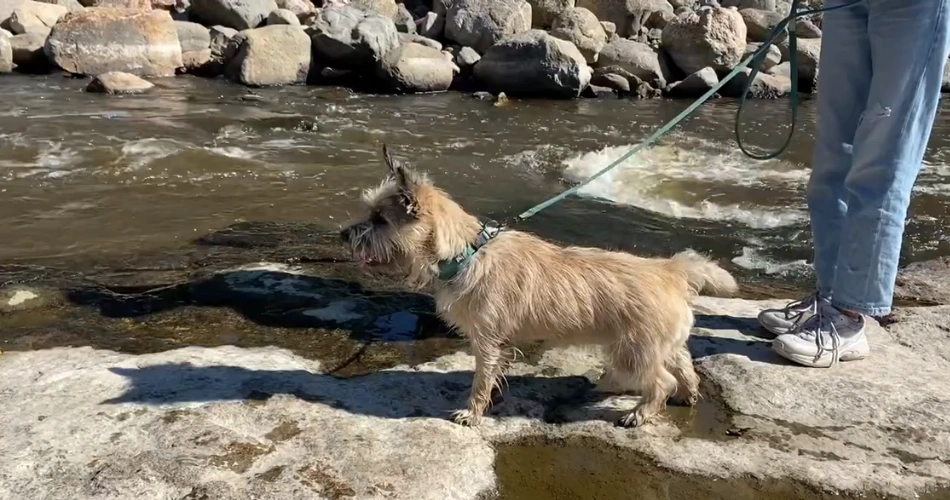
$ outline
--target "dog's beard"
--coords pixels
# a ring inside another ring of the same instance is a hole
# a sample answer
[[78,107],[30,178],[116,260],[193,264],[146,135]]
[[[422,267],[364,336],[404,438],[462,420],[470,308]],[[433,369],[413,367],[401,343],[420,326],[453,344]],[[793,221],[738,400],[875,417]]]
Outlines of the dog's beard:
[[436,262],[426,256],[411,244],[392,239],[389,230],[370,227],[355,233],[352,238],[350,247],[354,260],[365,268],[377,273],[392,275],[402,280],[409,286],[413,288],[424,288],[437,276]]

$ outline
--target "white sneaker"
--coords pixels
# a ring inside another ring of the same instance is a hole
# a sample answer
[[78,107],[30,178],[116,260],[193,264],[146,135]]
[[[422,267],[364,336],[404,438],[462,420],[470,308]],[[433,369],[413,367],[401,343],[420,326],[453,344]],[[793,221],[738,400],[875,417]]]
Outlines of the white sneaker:
[[870,348],[865,332],[865,320],[863,316],[853,319],[824,301],[819,301],[817,311],[811,318],[802,323],[795,330],[777,337],[772,344],[774,351],[783,357],[799,364],[811,367],[831,367],[839,361],[848,361],[864,359],[869,354]]
[[827,299],[821,297],[816,292],[800,300],[789,303],[785,307],[776,309],[767,309],[760,312],[758,316],[759,323],[767,330],[776,335],[780,335],[788,333],[794,330],[817,313],[818,306],[819,302],[829,303]]

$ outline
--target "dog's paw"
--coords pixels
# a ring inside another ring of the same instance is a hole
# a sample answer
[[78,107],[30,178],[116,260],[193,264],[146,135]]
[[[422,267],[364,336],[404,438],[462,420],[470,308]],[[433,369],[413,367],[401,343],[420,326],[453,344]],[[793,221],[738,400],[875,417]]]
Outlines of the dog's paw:
[[483,417],[474,413],[467,409],[459,410],[453,413],[451,418],[456,423],[468,427],[474,427],[480,425],[482,422]]
[[618,427],[633,428],[640,427],[647,423],[648,418],[644,416],[640,411],[634,411],[622,416],[617,422]]
[[700,399],[700,395],[697,393],[688,393],[690,394],[680,395],[678,394],[671,398],[670,401],[673,405],[678,406],[692,407],[696,405]]

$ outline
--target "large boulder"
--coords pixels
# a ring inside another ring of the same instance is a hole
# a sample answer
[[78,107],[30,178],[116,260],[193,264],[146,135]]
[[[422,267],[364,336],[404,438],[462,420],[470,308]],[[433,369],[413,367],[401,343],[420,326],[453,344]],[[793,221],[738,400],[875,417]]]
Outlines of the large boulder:
[[154,87],[152,83],[145,80],[137,76],[121,72],[109,72],[96,76],[87,87],[86,91],[91,93],[120,94],[136,94],[144,92]]
[[[782,56],[780,49],[771,43],[768,47],[766,55],[761,64],[760,70],[767,73],[781,62]],[[760,43],[753,42],[746,45],[746,49],[741,59],[744,60],[752,55],[761,48],[762,44]]]
[[531,30],[532,16],[531,5],[524,0],[455,0],[447,11],[445,25],[445,38],[464,46],[469,46],[481,54],[506,37]]
[[17,67],[18,71],[32,73],[47,73],[50,69],[50,61],[43,49],[47,39],[45,34],[32,32],[16,35],[10,38],[10,42],[12,50],[12,58],[13,62]]
[[674,84],[669,88],[668,93],[671,97],[682,98],[697,98],[709,91],[719,83],[718,75],[712,67],[706,67],[688,76],[684,79]]
[[683,73],[690,74],[709,66],[718,72],[729,71],[739,63],[746,47],[746,27],[740,14],[735,9],[711,8],[685,12],[673,19],[662,32],[662,44],[664,49],[670,56],[675,64]]
[[557,16],[550,31],[551,35],[568,41],[574,44],[590,64],[597,62],[599,54],[607,43],[608,37],[603,27],[594,14],[585,8],[568,8]]
[[479,82],[493,92],[503,92],[511,96],[529,96],[567,98],[578,97],[591,80],[591,70],[579,50],[570,42],[556,38],[541,30],[530,30],[506,38],[488,50],[474,68],[474,75]]
[[632,75],[639,79],[650,83],[658,87],[666,86],[658,53],[647,44],[636,41],[624,39],[617,39],[604,47],[600,54],[598,65],[604,72],[618,74],[628,77]]
[[[806,92],[810,92],[817,86],[821,44],[821,39],[797,39],[797,45],[798,49],[797,54],[798,59],[797,63],[797,67],[801,89]],[[790,49],[788,39],[777,45],[781,52],[783,61],[790,61]]]
[[102,7],[126,9],[137,10],[152,10],[152,0],[83,0],[85,7]]
[[308,20],[316,15],[316,8],[310,0],[276,0],[276,4],[278,8],[288,10],[294,13],[301,22]]
[[392,20],[377,14],[370,14],[350,6],[335,6],[321,9],[311,30],[315,62],[328,66],[341,69],[367,69],[383,58],[390,51],[398,47],[400,43],[398,33]]
[[[781,14],[774,12],[755,9],[744,9],[739,12],[746,26],[748,40],[761,43],[767,41],[772,32],[779,23],[785,17]],[[784,39],[784,34],[777,41]]]
[[270,13],[278,8],[275,0],[193,0],[190,12],[191,16],[207,25],[221,25],[240,30],[252,29],[261,25]]
[[201,69],[209,63],[211,58],[211,39],[209,29],[199,24],[185,21],[175,21],[175,24],[182,52],[182,61],[184,68],[188,71],[197,71]]
[[[757,99],[773,99],[787,96],[791,90],[791,82],[789,78],[783,75],[776,75],[758,72],[749,87],[747,97]],[[720,92],[723,96],[728,97],[737,98],[741,97],[744,87],[749,80],[751,72],[750,68],[745,68],[732,79],[723,86]]]
[[77,0],[35,0],[41,3],[58,5],[66,8],[69,12],[80,11],[84,10],[86,8]]
[[283,25],[300,26],[300,20],[293,12],[285,9],[277,9],[269,14],[265,23],[269,26],[272,25]]
[[13,12],[8,22],[12,32],[16,34],[35,33],[44,34],[48,34],[52,28],[69,10],[65,7],[57,5],[32,1],[26,1],[19,5]]
[[667,0],[577,0],[576,6],[585,8],[593,12],[599,20],[613,23],[616,27],[617,33],[620,37],[638,36],[641,27],[644,27],[654,14],[661,11],[667,11],[672,14],[674,9]]
[[575,7],[575,0],[527,0],[531,7],[532,21],[532,28],[545,29],[550,29],[558,17],[565,11]]
[[168,12],[159,10],[145,11],[134,11],[106,8],[92,8],[79,12],[69,13],[54,27],[45,45],[45,50],[51,61],[61,68],[71,73],[93,75],[114,71],[121,71],[141,76],[173,76],[177,68],[182,67],[182,52],[175,24]]
[[311,63],[311,39],[299,26],[281,25],[274,25],[245,31],[239,34],[240,44],[234,58],[227,64],[228,78],[250,86],[269,86],[302,83],[306,82]]
[[449,89],[456,74],[460,72],[459,67],[439,50],[432,47],[416,43],[405,43],[395,50],[389,52],[382,60],[377,74],[387,85],[391,91],[402,93],[415,93],[444,91]]
[[200,69],[199,73],[204,76],[216,76],[221,74],[229,61],[231,61],[236,53],[241,40],[238,40],[238,31],[224,26],[214,26],[209,29],[210,49],[210,55],[209,62]]
[[398,6],[395,0],[350,0],[345,4],[363,11],[368,14],[377,14],[395,21],[398,11]]
[[0,73],[8,73],[13,71],[14,67],[12,46],[11,43],[11,37],[4,34],[5,32],[0,32]]

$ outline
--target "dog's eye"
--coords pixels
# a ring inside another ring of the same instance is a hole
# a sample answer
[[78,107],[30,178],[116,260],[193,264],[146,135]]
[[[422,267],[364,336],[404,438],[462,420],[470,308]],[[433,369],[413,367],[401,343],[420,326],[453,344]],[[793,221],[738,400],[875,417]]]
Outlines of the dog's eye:
[[382,217],[383,216],[378,213],[373,212],[370,219],[373,225],[384,225],[387,223],[386,219]]

